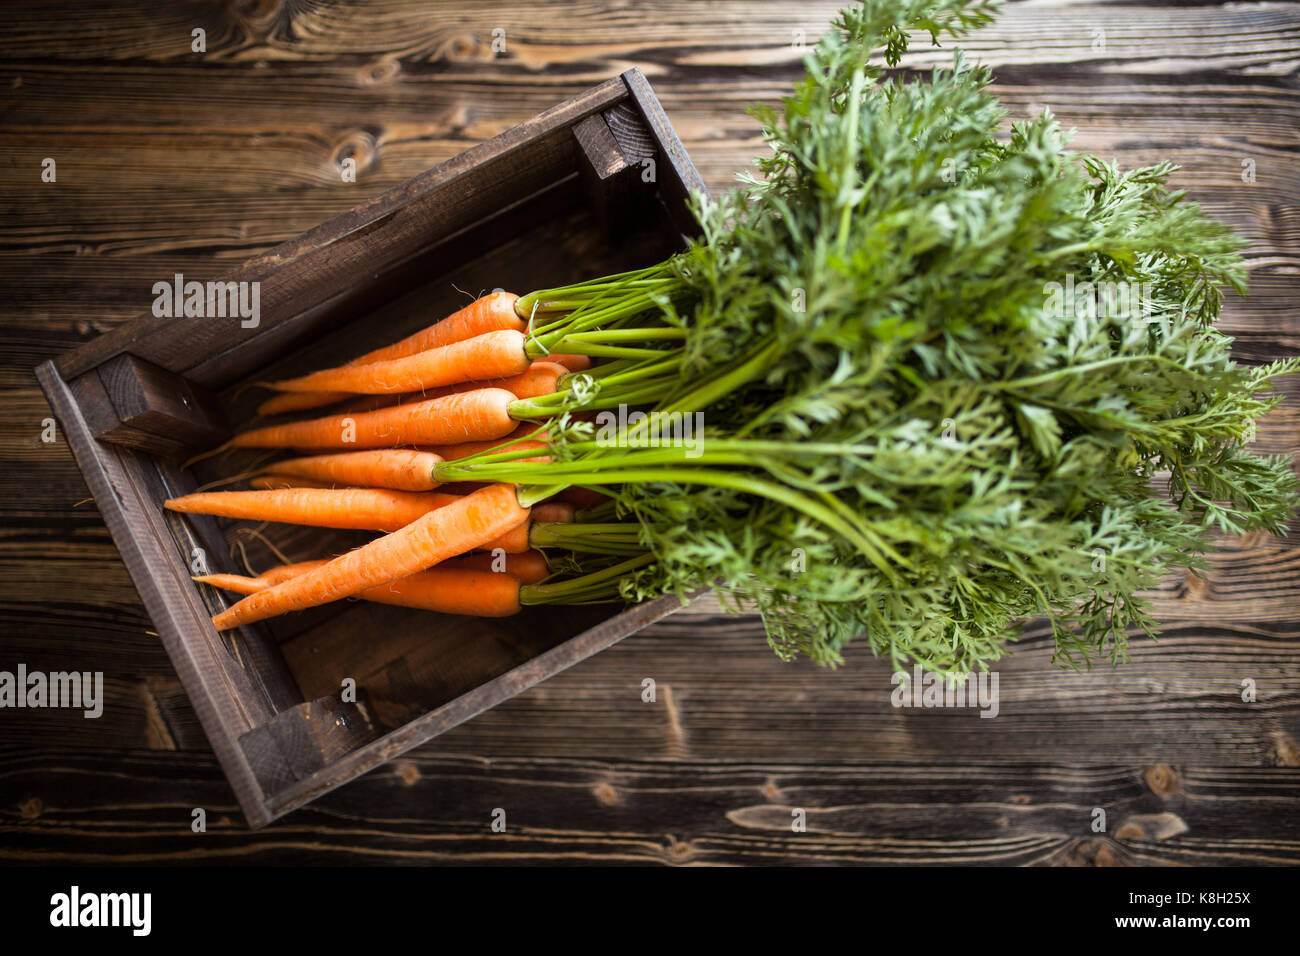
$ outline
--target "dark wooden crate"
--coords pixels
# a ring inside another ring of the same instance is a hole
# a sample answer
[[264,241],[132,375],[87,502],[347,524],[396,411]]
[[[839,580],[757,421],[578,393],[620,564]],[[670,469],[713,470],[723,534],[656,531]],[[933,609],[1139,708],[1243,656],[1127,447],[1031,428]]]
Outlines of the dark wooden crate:
[[[218,635],[209,618],[230,600],[189,580],[197,548],[209,570],[241,570],[230,549],[238,528],[217,519],[166,512],[159,503],[240,466],[228,459],[187,469],[177,464],[247,416],[256,397],[246,384],[329,365],[408,334],[465,303],[466,295],[501,286],[519,292],[653,263],[680,248],[696,227],[685,200],[702,182],[640,70],[602,84],[251,260],[227,280],[260,282],[261,323],[246,330],[237,318],[158,318],[149,313],[37,369],[37,375],[117,546],[251,825],[265,824],[624,638],[680,606],[671,596],[633,607],[530,608],[512,619],[478,620],[350,601]],[[349,535],[275,527],[275,544],[296,560],[356,542]],[[343,678],[357,681],[357,703],[342,701]]]

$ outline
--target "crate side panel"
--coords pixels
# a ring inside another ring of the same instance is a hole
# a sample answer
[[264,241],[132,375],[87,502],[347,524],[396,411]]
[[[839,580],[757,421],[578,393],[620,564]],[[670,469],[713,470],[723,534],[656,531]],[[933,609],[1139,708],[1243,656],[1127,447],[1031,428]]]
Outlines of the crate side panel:
[[143,499],[131,469],[132,453],[95,442],[79,407],[82,403],[107,401],[96,376],[83,376],[73,388],[59,376],[52,361],[37,369],[37,377],[65,435],[96,502],[207,735],[250,823],[257,825],[268,819],[262,793],[237,743],[238,737],[270,717],[270,707],[243,674],[225,664],[225,653],[171,540],[159,523],[156,505]]
[[360,748],[306,779],[270,796],[269,800],[274,817],[278,817],[464,722],[623,639],[681,608],[682,604],[675,596],[665,596],[628,609],[565,641],[494,679]]

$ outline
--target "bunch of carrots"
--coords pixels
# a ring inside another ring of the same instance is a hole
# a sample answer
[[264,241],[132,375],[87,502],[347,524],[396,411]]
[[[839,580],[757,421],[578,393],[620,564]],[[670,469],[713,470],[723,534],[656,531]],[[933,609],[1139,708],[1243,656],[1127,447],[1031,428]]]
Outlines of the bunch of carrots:
[[[415,334],[335,368],[268,385],[278,393],[257,407],[261,419],[336,405],[331,414],[244,430],[218,449],[276,449],[289,455],[229,480],[248,480],[249,491],[201,491],[164,502],[169,511],[316,527],[381,532],[382,536],[340,557],[283,564],[256,576],[207,573],[194,580],[246,596],[212,620],[222,630],[349,597],[450,613],[496,617],[516,613],[524,603],[591,599],[590,586],[617,582],[621,565],[645,561],[634,528],[616,523],[574,522],[575,508],[599,504],[601,497],[574,487],[529,507],[520,503],[513,484],[473,482],[451,493],[441,489],[436,467],[501,448],[523,461],[548,461],[545,429],[555,407],[532,400],[562,397],[575,374],[592,368],[593,355],[554,351],[527,330],[530,321],[563,310],[569,334],[548,337],[599,356],[644,359],[643,350],[621,350],[606,339],[573,331],[592,328],[589,311],[608,322],[610,311],[591,308],[618,288],[624,314],[644,309],[650,300],[635,290],[637,273],[611,277],[570,290],[564,302],[494,291]],[[601,568],[578,588],[538,584],[553,575],[541,547],[594,555]]]

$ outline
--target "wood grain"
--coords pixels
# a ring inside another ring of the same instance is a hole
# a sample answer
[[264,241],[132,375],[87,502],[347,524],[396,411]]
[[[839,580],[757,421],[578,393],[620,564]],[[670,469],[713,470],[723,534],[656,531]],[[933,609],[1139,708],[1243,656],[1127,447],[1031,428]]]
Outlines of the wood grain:
[[[1300,820],[1285,811],[1297,801],[1300,771],[1271,769],[1201,770],[1162,765],[996,767],[971,763],[941,769],[900,763],[694,763],[625,758],[615,763],[575,756],[562,759],[461,757],[424,752],[405,757],[255,835],[241,827],[223,780],[203,754],[125,751],[113,756],[74,749],[42,753],[0,751],[0,862],[22,865],[66,863],[119,864],[518,865],[704,865],[957,864],[1102,866],[1295,865],[1300,859]],[[190,831],[191,811],[200,806],[207,813],[207,833]],[[494,810],[505,811],[506,830],[495,834],[490,828]],[[1105,811],[1105,833],[1092,832],[1097,809]],[[791,828],[797,809],[807,822],[803,833]],[[95,780],[96,796],[87,800],[87,776]]]
[[[710,190],[723,190],[763,146],[745,104],[776,101],[800,70],[794,30],[815,42],[839,3],[766,0],[524,3],[114,4],[83,3],[9,3],[0,31],[0,284],[7,293],[0,334],[0,664],[104,669],[110,704],[99,722],[61,711],[6,713],[0,723],[0,852],[6,860],[298,862],[736,862],[1295,863],[1300,687],[1300,536],[1224,541],[1204,579],[1170,580],[1153,599],[1167,632],[1159,644],[1137,641],[1129,665],[1076,674],[1054,670],[1041,626],[1000,666],[1004,709],[997,720],[890,708],[888,667],[856,650],[834,675],[773,659],[754,620],[723,618],[707,603],[608,650],[259,834],[244,833],[229,791],[92,501],[63,442],[39,441],[46,408],[30,369],[149,308],[152,284],[179,271],[202,282],[633,64],[643,67]],[[1183,164],[1176,182],[1249,238],[1250,297],[1227,301],[1222,325],[1244,362],[1300,353],[1300,88],[1300,7],[1292,3],[1050,3],[1010,4],[1002,20],[966,44],[997,72],[996,90],[1016,118],[1047,104],[1076,135],[1075,145],[1130,164],[1168,158]],[[1273,453],[1300,450],[1300,386],[1289,382],[1258,443]],[[1173,813],[1190,829],[1162,840],[1117,836],[1123,817]],[[1176,766],[1186,804],[1155,798],[1144,777],[1156,763]],[[187,808],[206,805],[221,840],[194,846]],[[819,808],[812,834],[791,835],[788,808],[797,798]],[[521,830],[501,839],[486,832],[486,809],[504,804]],[[1110,837],[1086,830],[1092,806],[1117,806]],[[920,68],[946,60],[947,52],[921,49],[906,62]],[[1239,700],[1243,677],[1258,680],[1259,703]],[[58,183],[40,182],[41,159],[57,159]],[[658,681],[658,703],[640,702],[641,679]],[[207,30],[207,54],[190,52],[193,28]],[[345,158],[357,160],[357,183],[339,177]],[[506,52],[491,51],[496,26],[505,29]]]

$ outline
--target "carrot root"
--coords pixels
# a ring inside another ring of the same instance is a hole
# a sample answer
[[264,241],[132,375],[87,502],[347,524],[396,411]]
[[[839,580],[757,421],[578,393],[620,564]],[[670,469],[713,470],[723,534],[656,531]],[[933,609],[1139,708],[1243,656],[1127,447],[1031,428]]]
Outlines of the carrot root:
[[425,570],[448,558],[465,553],[524,523],[530,512],[519,504],[514,485],[492,484],[443,508],[430,512],[405,527],[347,553],[318,568],[247,597],[213,618],[213,625],[219,632],[293,611],[329,603]]

